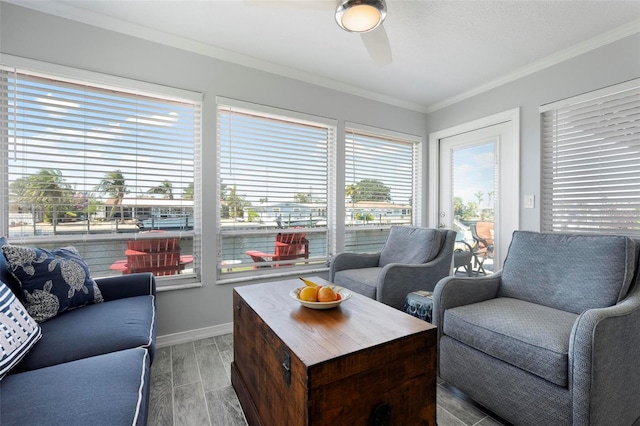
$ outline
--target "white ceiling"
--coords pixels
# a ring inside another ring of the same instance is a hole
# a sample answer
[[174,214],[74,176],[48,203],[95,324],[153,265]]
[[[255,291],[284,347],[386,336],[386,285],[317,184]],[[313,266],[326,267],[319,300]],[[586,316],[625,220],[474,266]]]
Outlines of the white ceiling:
[[86,0],[8,0],[12,3],[189,50],[422,111],[431,111],[599,46],[640,31],[640,1],[524,1],[514,0],[492,1],[481,0],[469,1],[386,0],[388,12],[384,25],[394,58],[390,65],[378,66],[369,57],[359,35],[346,32],[338,27],[334,19],[335,1],[192,0],[148,0],[144,1]]

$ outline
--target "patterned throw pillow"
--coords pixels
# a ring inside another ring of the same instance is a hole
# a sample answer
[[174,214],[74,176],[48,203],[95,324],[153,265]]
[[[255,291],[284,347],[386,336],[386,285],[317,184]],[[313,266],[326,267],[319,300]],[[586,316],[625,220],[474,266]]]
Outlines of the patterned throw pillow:
[[51,251],[40,248],[34,248],[5,245],[1,247],[7,262],[7,267],[20,283],[23,292],[26,308],[29,313],[37,322],[41,323],[63,312],[93,303],[98,303],[104,301],[102,295],[95,281],[91,279],[88,266],[81,257],[75,248],[70,246]]
[[6,373],[18,363],[41,337],[41,330],[39,324],[30,317],[26,310],[13,293],[4,283],[0,281],[0,381],[6,374]]

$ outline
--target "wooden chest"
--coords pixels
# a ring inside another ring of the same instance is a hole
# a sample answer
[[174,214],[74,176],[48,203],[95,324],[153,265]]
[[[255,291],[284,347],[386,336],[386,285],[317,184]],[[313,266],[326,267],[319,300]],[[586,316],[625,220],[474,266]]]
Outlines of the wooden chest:
[[[232,365],[232,382],[250,425],[281,426],[324,425],[435,425],[436,399],[436,331],[435,326],[358,294],[336,308],[327,310],[313,310],[302,306],[288,295],[290,290],[302,285],[298,279],[284,281],[240,287],[234,290],[234,361]],[[311,278],[314,282],[325,283],[321,278]]]

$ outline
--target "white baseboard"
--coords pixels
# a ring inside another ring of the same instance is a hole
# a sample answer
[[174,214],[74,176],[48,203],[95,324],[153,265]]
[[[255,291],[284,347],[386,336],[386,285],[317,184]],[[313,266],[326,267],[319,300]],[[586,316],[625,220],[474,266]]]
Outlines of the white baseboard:
[[228,334],[233,332],[233,323],[227,323],[214,326],[172,334],[160,336],[157,337],[156,342],[156,348],[164,347],[188,342],[221,335]]

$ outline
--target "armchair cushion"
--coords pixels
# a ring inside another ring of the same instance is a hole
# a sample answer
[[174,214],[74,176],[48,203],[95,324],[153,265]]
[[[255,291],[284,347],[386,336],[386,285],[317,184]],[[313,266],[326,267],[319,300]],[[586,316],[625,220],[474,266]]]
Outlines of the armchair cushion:
[[631,239],[625,236],[550,234],[522,231],[515,231],[503,269],[499,296],[519,299],[575,313],[580,313],[588,309],[612,306],[625,297],[633,277],[635,257],[635,246]]
[[387,240],[381,252],[378,266],[383,267],[390,263],[419,264],[425,263],[435,258],[440,251],[444,237],[444,233],[440,230],[428,228],[420,228],[404,226],[392,226]]
[[444,314],[444,334],[486,354],[527,371],[560,386],[566,387],[568,383],[568,354],[571,331],[578,315],[537,304],[510,298],[497,298],[482,302],[458,307],[446,310]]
[[374,299],[376,298],[377,283],[378,277],[382,269],[379,267],[369,267],[371,268],[353,269],[343,270],[335,274],[335,281],[340,283],[340,285],[348,288],[351,290],[368,297]]

